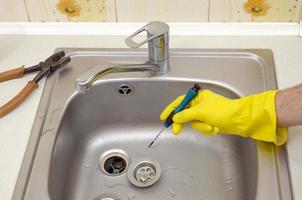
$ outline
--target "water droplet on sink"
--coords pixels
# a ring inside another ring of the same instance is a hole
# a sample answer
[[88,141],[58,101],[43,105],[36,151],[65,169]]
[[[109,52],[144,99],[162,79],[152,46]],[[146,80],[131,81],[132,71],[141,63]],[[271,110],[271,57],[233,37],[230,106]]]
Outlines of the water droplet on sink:
[[225,178],[225,182],[227,185],[231,185],[232,183],[232,178],[231,177],[227,177]]
[[171,188],[168,188],[168,192],[170,197],[173,198],[177,195],[176,194]]
[[185,180],[183,180],[182,183],[184,185],[186,185],[188,182]]
[[170,167],[166,167],[164,170],[179,169],[178,168],[173,166],[168,166]]
[[128,196],[128,200],[134,200],[136,197],[136,195],[130,193]]
[[192,172],[188,172],[187,170],[183,168],[179,168],[172,166],[170,167],[168,167],[164,168],[164,171],[175,170],[177,171],[178,170],[185,173],[186,175],[192,179],[194,176]]
[[224,145],[223,148],[223,152],[225,153],[229,153],[230,151],[227,146]]
[[183,168],[179,168],[172,166],[170,166],[163,169],[165,176],[161,179],[164,180],[169,177],[171,181],[171,177],[172,179],[173,180],[178,180],[178,184],[179,182],[182,188],[183,187],[188,184],[193,180],[194,176],[192,172],[190,172]]
[[120,180],[109,179],[111,180],[107,179],[105,180],[104,181],[105,185],[109,188],[112,188],[118,186],[130,187],[130,184],[129,183],[119,179]]
[[230,187],[228,189],[229,191],[233,191],[231,190],[234,188]]

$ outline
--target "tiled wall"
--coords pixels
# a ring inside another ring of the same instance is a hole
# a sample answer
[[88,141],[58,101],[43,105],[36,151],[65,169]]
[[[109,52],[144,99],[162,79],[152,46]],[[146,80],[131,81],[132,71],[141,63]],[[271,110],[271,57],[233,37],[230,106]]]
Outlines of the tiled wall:
[[0,21],[30,21],[34,22],[49,21],[80,21],[129,22],[145,22],[153,20],[160,20],[168,22],[293,22],[299,19],[302,0],[0,0]]

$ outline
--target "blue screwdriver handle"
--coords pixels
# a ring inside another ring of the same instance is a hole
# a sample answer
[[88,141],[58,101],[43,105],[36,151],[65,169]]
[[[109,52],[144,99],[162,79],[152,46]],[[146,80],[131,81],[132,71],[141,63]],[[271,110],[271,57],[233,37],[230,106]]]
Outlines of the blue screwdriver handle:
[[170,114],[164,123],[164,127],[168,128],[173,122],[173,118],[175,114],[185,109],[190,102],[198,95],[198,91],[201,89],[200,85],[196,84],[195,83],[194,87],[190,88],[187,92],[185,97],[175,110],[170,113]]

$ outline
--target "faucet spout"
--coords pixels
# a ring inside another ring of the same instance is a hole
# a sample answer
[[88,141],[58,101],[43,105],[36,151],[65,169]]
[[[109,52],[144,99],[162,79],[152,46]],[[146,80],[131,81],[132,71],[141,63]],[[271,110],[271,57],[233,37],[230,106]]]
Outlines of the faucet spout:
[[117,65],[105,68],[103,67],[105,66],[96,66],[85,72],[84,74],[77,78],[76,84],[76,88],[78,92],[82,93],[86,93],[88,90],[92,88],[93,84],[94,83],[101,78],[109,74],[115,73],[136,72],[145,72],[147,71],[156,73],[161,70],[160,69],[158,65],[151,64],[147,63],[143,64],[137,64],[121,65]]

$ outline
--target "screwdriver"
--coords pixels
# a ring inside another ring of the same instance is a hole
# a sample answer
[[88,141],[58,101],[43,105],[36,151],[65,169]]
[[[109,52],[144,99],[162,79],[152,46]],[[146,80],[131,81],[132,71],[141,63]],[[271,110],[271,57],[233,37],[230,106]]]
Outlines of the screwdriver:
[[173,122],[173,118],[175,114],[185,109],[190,102],[198,95],[198,91],[202,88],[201,87],[199,84],[195,84],[194,86],[187,91],[186,95],[182,101],[177,107],[174,111],[173,110],[165,121],[163,125],[165,126],[159,131],[159,132],[149,145],[148,148],[150,148],[165,129],[170,127],[170,126]]

